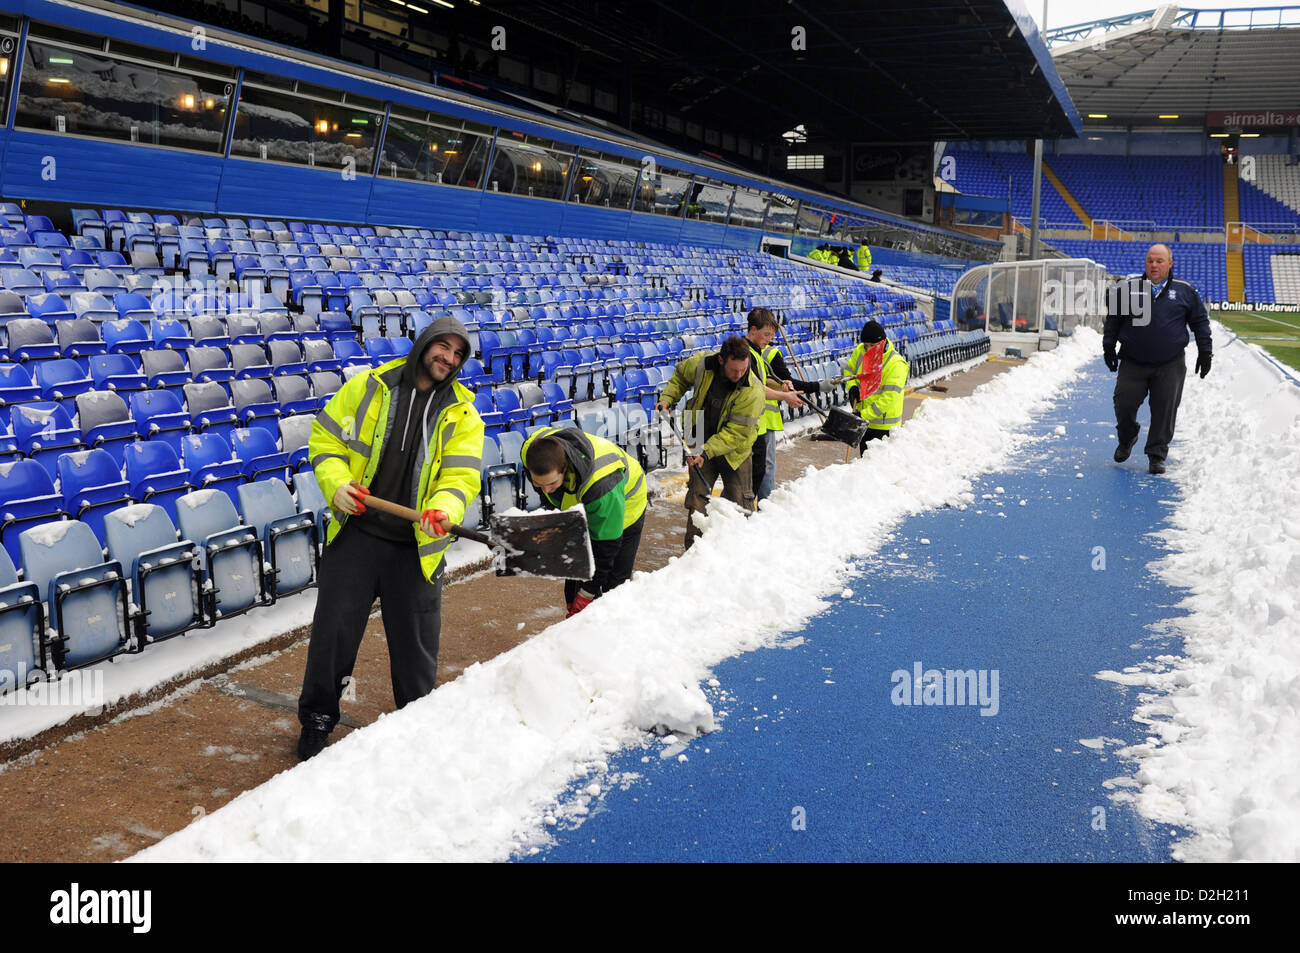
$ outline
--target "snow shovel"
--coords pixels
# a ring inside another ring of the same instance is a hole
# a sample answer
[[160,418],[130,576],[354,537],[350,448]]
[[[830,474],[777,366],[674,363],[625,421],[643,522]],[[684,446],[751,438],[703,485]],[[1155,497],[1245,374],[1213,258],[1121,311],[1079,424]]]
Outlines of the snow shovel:
[[863,418],[840,407],[832,407],[821,429],[822,433],[826,434],[828,438],[845,443],[854,448],[858,447],[866,433],[868,422]]
[[[564,579],[591,579],[595,569],[584,510],[576,508],[562,511],[541,511],[535,513],[492,515],[487,534],[455,523],[449,528],[452,534],[484,544],[493,550],[498,576],[526,575]],[[421,520],[420,512],[368,494],[364,499],[365,505],[418,524]]]

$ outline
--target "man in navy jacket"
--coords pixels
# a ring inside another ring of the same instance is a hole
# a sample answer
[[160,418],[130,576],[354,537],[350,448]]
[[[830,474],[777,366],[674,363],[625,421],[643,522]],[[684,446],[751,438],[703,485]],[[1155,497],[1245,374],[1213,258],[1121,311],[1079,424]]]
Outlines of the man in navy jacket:
[[[1119,372],[1113,398],[1119,443],[1113,455],[1116,462],[1126,461],[1140,433],[1136,412],[1150,395],[1151,424],[1145,448],[1151,473],[1165,473],[1165,460],[1173,434],[1186,371],[1184,352],[1189,340],[1189,328],[1196,339],[1198,354],[1194,370],[1203,378],[1209,373],[1212,354],[1211,330],[1206,309],[1195,286],[1171,275],[1172,253],[1166,245],[1156,244],[1148,250],[1144,274],[1129,276],[1110,291],[1103,338],[1104,360],[1110,372]],[[1117,340],[1122,349],[1116,354]]]

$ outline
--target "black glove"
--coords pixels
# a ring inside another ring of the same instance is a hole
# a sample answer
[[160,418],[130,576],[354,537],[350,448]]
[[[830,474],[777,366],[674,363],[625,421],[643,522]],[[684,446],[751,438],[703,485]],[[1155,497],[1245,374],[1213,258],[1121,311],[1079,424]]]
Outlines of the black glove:
[[1109,371],[1113,373],[1118,371],[1119,361],[1115,349],[1113,345],[1104,347],[1104,361]]
[[848,387],[848,402],[850,406],[855,406],[859,401],[859,388],[857,384],[853,384]]
[[1203,379],[1207,376],[1211,369],[1212,353],[1207,351],[1199,351],[1194,370]]

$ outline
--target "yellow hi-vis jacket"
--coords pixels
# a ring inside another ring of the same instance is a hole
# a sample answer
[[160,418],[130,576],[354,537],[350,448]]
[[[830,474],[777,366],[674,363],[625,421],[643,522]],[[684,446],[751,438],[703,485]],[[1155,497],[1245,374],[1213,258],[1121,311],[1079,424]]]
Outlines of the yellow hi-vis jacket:
[[[705,439],[701,453],[709,460],[721,456],[732,469],[738,469],[749,457],[758,434],[759,419],[763,412],[765,398],[764,387],[751,369],[743,381],[729,393],[721,409],[718,431]],[[716,374],[722,374],[717,353],[694,355],[678,364],[661,397],[674,406],[686,392],[693,389],[693,394],[684,414],[690,433],[703,426],[705,399]]]
[[[401,381],[408,359],[403,356],[350,379],[328,402],[312,424],[308,448],[309,458],[324,498],[331,503],[338,488],[354,480],[368,487],[378,467],[384,441],[390,436],[394,423],[390,418],[390,393]],[[419,473],[414,499],[393,501],[421,511],[432,508],[444,511],[453,523],[461,522],[469,502],[478,495],[481,485],[481,467],[485,430],[483,422],[473,405],[473,393],[457,382],[452,382],[456,400],[442,410],[430,430],[430,442],[419,453]],[[431,582],[445,552],[455,538],[449,534],[441,537],[428,536],[416,522],[412,527],[423,574]],[[332,510],[326,533],[327,545],[335,539],[347,515]]]
[[564,447],[570,464],[564,482],[556,494],[540,494],[552,505],[564,511],[582,504],[587,514],[589,531],[593,541],[617,539],[644,514],[647,504],[647,491],[644,472],[637,460],[611,441],[575,428],[544,427],[530,435],[521,448],[521,460],[526,464],[528,451],[533,441],[541,437],[556,438]]
[[[764,411],[760,419],[759,434],[771,431],[783,431],[783,420],[780,409],[781,405],[781,400],[765,400]],[[772,386],[779,389],[781,381],[776,380],[772,385],[768,385],[768,377],[772,374],[771,361],[773,356],[779,352],[779,347],[775,344],[770,344],[760,353],[751,348],[759,359],[755,362],[759,367],[764,386]]]
[[[902,422],[905,387],[909,372],[908,362],[887,342],[883,356],[880,387],[872,394],[860,394],[856,412],[867,421],[871,429],[888,430]],[[852,353],[843,368],[846,377],[852,378],[861,373],[866,346],[860,343]]]
[[865,272],[871,270],[872,256],[870,248],[867,244],[862,244],[857,251],[857,262],[858,270]]

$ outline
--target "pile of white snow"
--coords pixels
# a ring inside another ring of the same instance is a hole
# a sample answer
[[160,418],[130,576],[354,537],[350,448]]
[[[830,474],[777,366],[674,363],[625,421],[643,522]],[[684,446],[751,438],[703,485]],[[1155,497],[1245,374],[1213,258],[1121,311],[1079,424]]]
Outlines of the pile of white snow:
[[[509,652],[478,666],[418,702],[342,739],[316,758],[249,792],[140,854],[140,860],[438,860],[482,861],[506,859],[521,845],[541,838],[558,796],[613,753],[656,729],[687,736],[712,729],[715,717],[701,686],[712,666],[735,654],[778,642],[783,632],[799,629],[842,590],[853,560],[872,553],[898,519],[969,496],[971,478],[1002,467],[1024,438],[1021,431],[1101,349],[1097,334],[1083,330],[1054,351],[1034,355],[1025,367],[997,376],[968,399],[930,402],[890,440],[873,444],[863,460],[810,472],[777,490],[752,519],[723,501],[713,501],[706,535],[687,553],[653,574],[645,574]],[[790,552],[801,553],[797,574],[787,571]],[[754,584],[773,577],[785,580],[779,588]]]
[[1174,849],[1176,860],[1300,862],[1300,568],[1300,383],[1296,375],[1216,323],[1213,370],[1205,380],[1193,377],[1190,364],[1167,476],[1180,489],[1169,532],[1162,534],[1171,552],[1153,565],[1165,582],[1191,590],[1181,606],[1191,615],[1168,621],[1162,628],[1183,635],[1185,658],[1166,659],[1163,671],[1126,674],[1105,671],[1100,677],[1159,690],[1143,696],[1135,717],[1149,726],[1149,740],[1120,752],[1139,759],[1137,807],[1150,818],[1192,830]]

